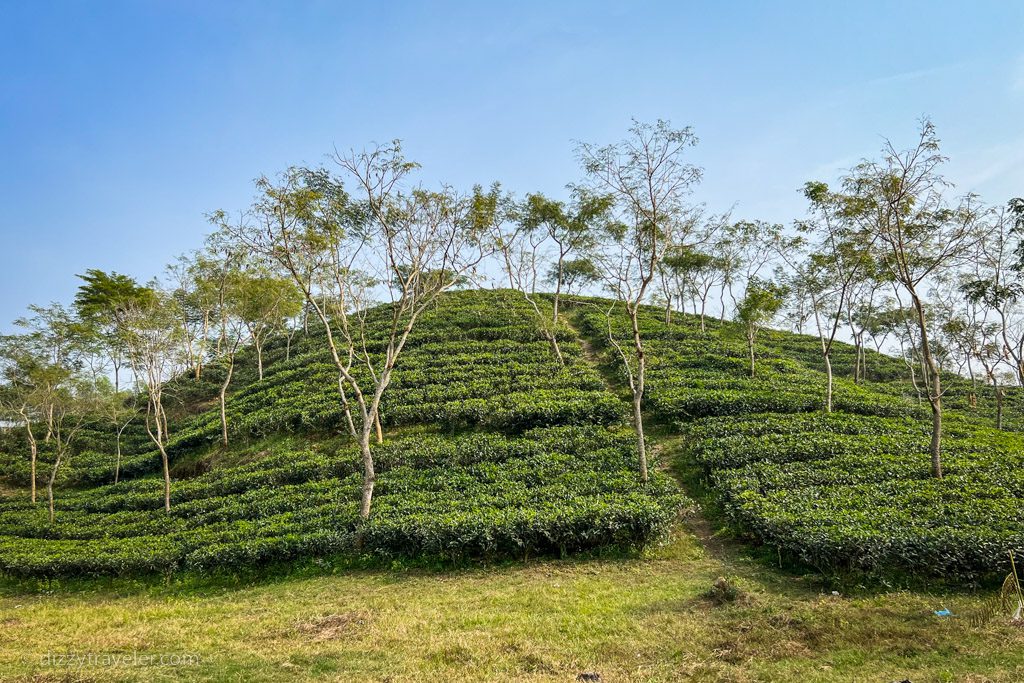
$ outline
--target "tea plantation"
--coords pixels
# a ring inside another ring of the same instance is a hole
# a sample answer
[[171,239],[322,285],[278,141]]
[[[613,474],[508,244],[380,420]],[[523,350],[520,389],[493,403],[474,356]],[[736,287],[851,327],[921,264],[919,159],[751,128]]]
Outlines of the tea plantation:
[[247,357],[227,406],[233,447],[221,450],[219,413],[213,403],[219,371],[210,367],[201,382],[182,377],[167,391],[179,401],[170,449],[174,474],[171,514],[163,513],[159,458],[137,426],[127,434],[119,481],[114,484],[113,436],[96,427],[58,485],[56,523],[49,524],[44,504],[32,505],[24,493],[28,460],[11,434],[4,443],[4,471],[9,486],[22,489],[0,500],[0,568],[9,575],[42,577],[160,572],[194,569],[240,569],[301,558],[354,554],[381,558],[408,557],[446,561],[525,557],[610,547],[637,548],[662,538],[685,502],[669,475],[658,474],[644,487],[637,475],[631,432],[623,423],[623,405],[583,357],[570,329],[558,330],[565,366],[558,363],[521,294],[463,291],[446,297],[441,308],[426,312],[401,360],[383,407],[386,442],[376,447],[378,479],[372,517],[364,523],[358,514],[361,469],[358,451],[346,437],[337,389],[337,374],[316,331],[287,345],[283,339],[265,355],[265,378],[258,382]]
[[[334,367],[317,328],[273,341],[264,352],[265,376],[259,381],[252,352],[242,352],[227,406],[231,447],[221,448],[217,388],[224,370],[210,365],[199,378],[180,376],[167,389],[171,404],[172,509],[163,512],[159,456],[138,420],[123,433],[119,480],[115,483],[114,431],[104,424],[90,424],[56,486],[56,522],[26,495],[29,473],[23,438],[15,429],[0,437],[0,571],[15,577],[129,576],[199,570],[243,570],[313,558],[411,559],[444,564],[571,554],[579,551],[640,549],[663,540],[689,502],[662,461],[647,484],[640,483],[620,364],[608,342],[607,301],[577,298],[565,304],[556,335],[565,361],[560,364],[521,293],[480,290],[448,294],[417,325],[382,404],[384,443],[374,446],[378,477],[373,512],[367,521],[358,516],[361,468],[358,450],[347,436]],[[1024,434],[1015,431],[1019,395],[1008,396],[1006,430],[994,429],[992,400],[963,380],[950,377],[942,481],[928,477],[928,418],[899,360],[869,352],[866,381],[852,381],[853,348],[840,344],[835,351],[835,412],[823,413],[824,377],[816,338],[766,330],[758,339],[756,377],[750,378],[746,342],[732,324],[709,321],[704,332],[693,317],[677,314],[670,324],[652,307],[641,318],[649,365],[646,409],[659,434],[678,444],[677,472],[711,501],[738,534],[778,557],[828,575],[853,571],[882,575],[940,576],[964,584],[1006,573],[1009,549],[1024,553]],[[612,333],[626,342],[629,322],[623,313],[613,319]],[[383,329],[385,311],[379,309],[367,320],[371,332]],[[42,444],[39,482],[49,472],[50,450]]]
[[[939,481],[929,476],[930,417],[909,382],[896,380],[907,373],[901,361],[878,354],[868,353],[868,382],[852,382],[853,348],[841,344],[832,358],[836,375],[833,414],[823,413],[825,378],[818,339],[765,330],[757,347],[757,373],[751,378],[745,338],[731,323],[711,322],[703,334],[694,318],[676,314],[674,323],[664,323],[663,312],[652,308],[642,318],[649,367],[648,410],[671,432],[683,435],[679,467],[694,474],[739,533],[777,555],[827,574],[857,571],[889,576],[904,574],[970,582],[986,576],[1001,579],[1009,570],[1009,551],[1024,552],[1024,434],[994,429],[992,403],[985,395],[970,396],[972,385],[964,379],[950,378],[945,399],[948,406],[943,444],[945,477]],[[608,336],[606,314],[584,304],[578,311],[579,327],[600,344]],[[628,349],[628,320],[623,312],[611,331]],[[608,370],[620,367],[609,344],[604,343]],[[1020,396],[1011,394],[1007,403],[1016,406]]]

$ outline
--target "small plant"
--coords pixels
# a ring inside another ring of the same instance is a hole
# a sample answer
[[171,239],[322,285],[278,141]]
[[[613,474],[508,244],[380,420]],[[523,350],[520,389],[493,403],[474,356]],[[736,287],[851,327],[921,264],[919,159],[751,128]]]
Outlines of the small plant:
[[1009,555],[1012,570],[1004,582],[1001,592],[1001,597],[1005,608],[1014,609],[1012,620],[1015,624],[1024,623],[1024,592],[1021,587],[1020,578],[1017,571],[1015,559],[1013,551],[1010,551]]
[[744,593],[734,581],[725,577],[720,576],[714,582],[710,588],[704,592],[703,597],[715,605],[718,606],[735,602],[743,597]]
[[971,617],[970,621],[972,626],[979,627],[987,624],[998,617],[1003,616],[1012,611],[1011,623],[1020,626],[1024,625],[1024,595],[1017,570],[1014,553],[1010,551],[1010,557],[1011,573],[1007,575],[999,592],[984,603]]

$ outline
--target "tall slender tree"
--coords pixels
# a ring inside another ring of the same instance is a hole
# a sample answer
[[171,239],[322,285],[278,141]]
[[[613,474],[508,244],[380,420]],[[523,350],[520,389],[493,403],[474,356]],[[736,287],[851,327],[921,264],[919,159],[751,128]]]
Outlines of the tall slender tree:
[[566,265],[572,255],[578,255],[590,249],[594,244],[598,227],[607,220],[614,201],[613,195],[605,194],[595,194],[577,187],[573,192],[573,198],[570,204],[548,198],[541,194],[528,195],[521,210],[521,224],[529,231],[542,230],[554,246],[552,277],[555,288],[553,300],[553,321],[557,323]]
[[[370,516],[376,474],[370,438],[379,422],[381,401],[394,376],[396,364],[423,312],[443,293],[461,284],[492,251],[485,237],[496,217],[487,204],[445,187],[434,191],[408,184],[418,165],[405,159],[397,141],[389,145],[334,157],[342,178],[325,169],[291,169],[276,182],[264,177],[258,181],[259,198],[239,223],[231,223],[221,211],[212,217],[227,234],[275,263],[291,277],[322,324],[326,343],[339,374],[338,388],[348,420],[357,411],[357,436],[363,463],[362,518]],[[374,296],[385,304],[376,314],[384,316],[373,333],[366,323]]]
[[619,354],[632,392],[633,422],[637,437],[637,451],[641,480],[647,483],[649,475],[643,424],[643,399],[646,381],[646,350],[639,320],[642,306],[651,289],[665,256],[674,248],[689,244],[696,231],[698,208],[687,202],[692,189],[701,179],[702,170],[684,159],[686,151],[698,143],[691,128],[675,129],[669,122],[660,120],[653,124],[634,121],[625,140],[605,146],[579,143],[577,153],[587,177],[586,185],[595,196],[612,196],[617,218],[602,229],[592,253],[607,288],[627,312],[631,327],[631,352],[627,354],[611,332],[611,311],[609,315],[609,340]]
[[169,514],[171,507],[171,482],[169,456],[167,449],[170,437],[165,401],[165,384],[187,368],[187,355],[184,350],[181,328],[173,297],[151,285],[147,290],[147,294],[126,305],[120,316],[120,328],[134,372],[148,399],[145,417],[145,430],[160,453],[164,484],[164,509]]
[[760,331],[770,323],[783,307],[788,292],[785,286],[755,277],[748,281],[742,299],[738,302],[736,319],[742,326],[748,347],[749,371],[752,378],[756,376],[756,340]]
[[804,187],[804,194],[811,206],[811,218],[798,224],[799,237],[794,239],[779,235],[774,245],[779,258],[789,266],[794,283],[792,289],[797,289],[808,302],[819,340],[822,358],[826,371],[825,411],[831,414],[833,405],[833,373],[831,354],[848,310],[852,291],[864,272],[871,265],[870,242],[864,243],[853,228],[846,203],[822,182],[807,182]]
[[949,196],[950,184],[939,172],[946,158],[942,156],[934,125],[926,119],[921,124],[916,144],[902,151],[887,140],[880,159],[862,161],[843,180],[844,188],[867,241],[873,245],[878,261],[889,273],[898,291],[909,298],[909,309],[913,312],[922,359],[926,369],[926,389],[932,416],[932,434],[930,448],[932,476],[942,478],[941,446],[943,389],[940,370],[933,348],[929,314],[925,300],[927,281],[960,262],[980,238],[982,212],[973,194],[952,201]]

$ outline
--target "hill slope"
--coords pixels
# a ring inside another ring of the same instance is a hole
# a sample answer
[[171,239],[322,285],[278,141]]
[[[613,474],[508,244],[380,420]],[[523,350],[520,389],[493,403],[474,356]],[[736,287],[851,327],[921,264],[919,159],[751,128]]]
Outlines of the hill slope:
[[[826,383],[818,339],[781,332],[763,333],[757,346],[757,373],[750,378],[745,339],[732,324],[712,322],[704,333],[694,317],[675,315],[673,323],[664,323],[664,313],[650,308],[641,319],[650,369],[646,403],[653,418],[684,438],[677,464],[708,487],[735,527],[749,539],[772,548],[772,552],[825,572],[860,570],[887,575],[905,572],[968,582],[989,575],[1000,580],[1010,571],[1009,550],[1024,555],[1024,434],[992,428],[993,409],[966,379],[949,377],[943,450],[946,475],[941,481],[931,478],[929,466],[930,417],[909,382],[898,381],[903,363],[879,354],[868,354],[868,371],[881,381],[852,382],[852,347],[840,345],[833,360],[836,373],[833,414],[822,413]],[[579,327],[598,342],[609,333],[605,312],[584,306],[579,314]],[[627,349],[630,329],[623,314],[611,329]],[[610,344],[605,344],[605,363],[614,370],[620,363]],[[1010,398],[1018,412],[1019,393]]]
[[[227,453],[218,448],[219,415],[211,409],[177,420],[170,449],[176,473],[201,473],[173,483],[171,514],[161,511],[157,454],[135,439],[130,443],[140,449],[122,458],[122,480],[114,485],[111,453],[89,452],[76,458],[58,498],[56,524],[48,524],[44,508],[18,496],[0,502],[0,569],[27,577],[247,568],[263,563],[348,553],[449,559],[519,557],[607,547],[640,547],[663,535],[683,501],[672,480],[662,473],[642,487],[635,472],[631,433],[621,425],[622,407],[594,369],[582,361],[580,345],[562,330],[565,365],[560,365],[536,329],[521,297],[513,293],[462,292],[446,297],[439,308],[425,314],[403,356],[383,409],[387,440],[376,448],[378,479],[373,516],[365,523],[358,517],[359,453],[344,436],[336,375],[315,333],[289,347],[272,349],[264,379],[238,386],[229,399],[228,414],[235,445]],[[175,388],[203,406],[203,386],[181,377]]]
[[[418,324],[382,406],[386,441],[375,448],[379,475],[373,515],[367,523],[358,519],[359,458],[345,434],[335,372],[317,330],[278,341],[265,351],[266,375],[258,381],[251,358],[243,355],[228,410],[233,447],[219,448],[219,414],[211,407],[220,369],[209,367],[200,381],[182,376],[167,389],[178,401],[170,448],[175,476],[172,514],[163,514],[158,459],[137,424],[125,437],[120,482],[113,484],[112,433],[97,425],[68,469],[57,496],[58,522],[48,525],[45,512],[18,493],[0,498],[0,567],[9,574],[35,576],[169,572],[185,569],[232,569],[312,557],[365,555],[453,560],[527,557],[609,547],[638,548],[663,537],[685,501],[662,468],[646,487],[638,481],[618,362],[607,341],[606,301],[581,299],[568,303],[557,331],[566,365],[559,365],[521,294],[505,291],[465,291],[445,296]],[[753,541],[822,571],[910,572],[971,580],[1003,571],[1010,548],[1024,553],[1024,527],[1018,502],[1024,492],[1024,437],[990,428],[990,405],[967,398],[971,386],[951,380],[946,480],[938,482],[927,477],[926,425],[912,386],[900,381],[902,362],[869,353],[868,372],[877,380],[857,384],[843,376],[850,347],[836,350],[836,413],[821,415],[824,378],[814,338],[768,331],[758,344],[758,377],[747,377],[746,348],[731,324],[712,322],[703,333],[693,317],[678,315],[670,325],[652,308],[643,321],[650,363],[647,409],[663,433],[683,435],[677,463],[683,472],[697,473],[736,528]],[[9,488],[25,484],[25,463],[15,431],[1,441],[0,472]],[[614,319],[613,334],[626,335],[625,316]]]

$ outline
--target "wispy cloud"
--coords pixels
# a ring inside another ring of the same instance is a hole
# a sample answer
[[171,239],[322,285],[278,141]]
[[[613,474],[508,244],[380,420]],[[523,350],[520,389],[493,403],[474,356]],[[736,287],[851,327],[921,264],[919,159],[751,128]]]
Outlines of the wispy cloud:
[[998,145],[974,149],[958,155],[959,170],[955,179],[959,188],[965,191],[979,192],[988,199],[1001,202],[1007,196],[1019,194],[1019,189],[1024,183],[1024,137],[1005,141]]
[[1012,72],[1010,90],[1015,93],[1024,93],[1024,55],[1020,55],[1016,61],[1015,67]]
[[967,62],[958,62],[956,63],[921,69],[907,71],[880,77],[872,79],[863,84],[868,87],[889,85],[910,82],[946,74],[960,69],[967,65]]

